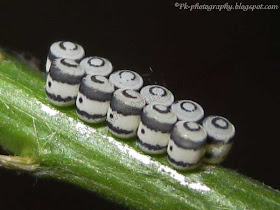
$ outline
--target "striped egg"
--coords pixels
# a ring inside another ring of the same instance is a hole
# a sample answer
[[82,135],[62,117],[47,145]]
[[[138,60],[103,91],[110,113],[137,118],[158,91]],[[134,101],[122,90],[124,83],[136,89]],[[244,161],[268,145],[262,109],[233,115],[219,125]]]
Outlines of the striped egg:
[[113,68],[112,64],[108,59],[100,57],[94,56],[93,57],[89,57],[85,58],[80,62],[80,66],[85,70],[86,74],[93,75],[107,76],[112,72]]
[[167,106],[160,104],[150,104],[144,108],[141,117],[141,121],[137,133],[138,137],[137,142],[138,147],[144,152],[150,154],[160,154],[166,152],[167,147],[170,136],[171,131],[173,127],[177,120],[177,117],[170,110]]
[[46,64],[46,72],[48,73],[51,66],[51,64],[55,59],[60,58],[65,58],[75,60],[78,64],[83,57],[84,57],[85,53],[83,47],[78,44],[72,42],[66,41],[59,41],[52,44],[49,51]]
[[168,106],[170,106],[174,101],[174,97],[172,93],[167,88],[157,85],[150,85],[143,87],[140,92],[140,93],[145,99],[147,104],[162,104]]
[[174,102],[171,107],[172,112],[176,115],[179,120],[190,122],[197,122],[201,120],[204,116],[204,111],[202,107],[200,105],[193,101],[189,100],[180,100],[175,102]]
[[110,102],[114,88],[112,84],[108,80],[108,79],[102,76],[94,75],[86,75],[82,80],[80,85],[78,94],[76,102],[76,110],[79,118],[84,121],[90,123],[97,123],[105,121]]
[[117,89],[129,89],[137,91],[143,86],[143,80],[141,76],[137,73],[133,71],[129,70],[120,70],[115,72],[110,75],[109,80],[115,87]]
[[58,59],[54,60],[51,66],[49,74],[47,76],[46,87],[45,85],[47,97],[52,104],[59,106],[67,106],[75,104],[76,98],[77,97],[80,83],[85,73],[83,69],[81,69],[78,63],[73,60],[62,58],[64,59]]
[[193,122],[182,121],[178,121],[175,125],[171,133],[171,135],[167,150],[169,163],[175,168],[180,170],[184,170],[196,168],[200,164],[205,152],[205,146],[207,138],[207,133],[204,128],[197,123]]
[[135,91],[126,89],[117,89],[113,94],[110,105],[107,115],[107,122],[110,132],[114,135],[121,138],[130,138],[136,136],[137,129],[140,122],[140,118],[142,110],[145,105],[145,101],[139,93]]
[[208,134],[208,137],[204,162],[212,164],[216,164],[222,162],[226,157],[230,150],[232,146],[233,140],[233,138],[235,134],[235,129],[234,125],[229,122],[226,118],[219,116],[209,116],[203,120],[203,126],[206,130]]

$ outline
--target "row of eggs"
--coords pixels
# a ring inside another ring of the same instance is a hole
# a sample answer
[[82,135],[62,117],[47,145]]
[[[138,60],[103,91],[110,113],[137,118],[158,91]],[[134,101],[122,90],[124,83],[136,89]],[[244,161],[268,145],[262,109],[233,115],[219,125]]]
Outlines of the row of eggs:
[[88,123],[98,123],[106,120],[110,132],[114,135],[120,138],[131,138],[137,136],[137,145],[144,152],[148,154],[161,154],[167,152],[168,156],[168,160],[173,167],[177,169],[191,169],[197,167],[202,161],[214,164],[219,163],[225,159],[232,145],[232,140],[235,133],[235,128],[228,120],[223,117],[217,116],[210,116],[204,119],[201,126],[198,122],[200,122],[204,116],[204,111],[200,105],[190,100],[182,100],[174,102],[174,96],[167,88],[157,85],[148,85],[143,87],[143,80],[141,76],[135,72],[128,70],[120,70],[111,74],[113,67],[109,60],[101,57],[90,57],[84,58],[85,53],[83,48],[76,43],[59,41],[51,45],[46,65],[47,78],[46,87],[47,98],[55,105],[60,106],[68,106],[76,104],[77,116],[82,120]]

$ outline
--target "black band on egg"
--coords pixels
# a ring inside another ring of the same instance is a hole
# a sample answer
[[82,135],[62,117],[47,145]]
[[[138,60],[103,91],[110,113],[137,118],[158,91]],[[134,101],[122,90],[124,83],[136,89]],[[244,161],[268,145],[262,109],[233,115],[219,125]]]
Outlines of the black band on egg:
[[[219,117],[216,117],[212,119],[211,122],[216,128],[224,129],[228,129],[229,125],[229,123],[225,120],[224,119]],[[226,123],[226,126],[225,127],[221,126],[216,122],[219,120],[221,120]]]
[[171,155],[168,155],[168,160],[172,163],[178,166],[185,167],[191,167],[199,164],[200,163],[200,159],[197,163],[188,163],[181,161],[177,161],[174,159],[169,156]]
[[64,57],[63,59],[60,60],[62,61],[60,61],[62,65],[69,67],[76,68],[80,65],[76,64],[74,64],[68,63],[65,59]]
[[152,130],[157,132],[159,131],[163,133],[170,133],[171,131],[174,126],[174,124],[166,123],[162,123],[157,120],[153,118],[148,117],[147,114],[144,113],[144,110],[141,115],[141,120],[142,124],[146,126],[148,128]]
[[58,59],[58,57],[56,56],[50,51],[48,55],[48,57],[51,62],[55,60],[56,59]]
[[157,104],[155,104],[155,106],[154,104],[152,108],[156,111],[160,113],[165,114],[170,113],[170,109],[168,107],[164,107],[167,109],[163,110],[159,109]]
[[193,131],[199,131],[201,129],[199,125],[198,128],[193,128],[189,127],[188,122],[184,122],[183,126],[188,130]]
[[[61,41],[59,44],[59,47],[64,50],[69,50],[65,48],[67,47],[64,46],[65,41]],[[70,49],[73,50],[77,50],[78,49],[78,45],[75,43],[74,43],[70,42],[75,45],[74,49]]]
[[137,143],[146,148],[149,150],[157,151],[158,150],[163,150],[167,148],[167,146],[154,145],[143,142],[142,140],[138,138],[137,141]]
[[61,102],[68,102],[75,101],[76,99],[76,97],[69,97],[63,98],[59,95],[52,94],[47,91],[46,92],[47,96],[54,101]]
[[122,93],[125,97],[129,98],[136,99],[137,97],[129,94],[128,91],[130,90],[123,90]]
[[151,95],[159,95],[155,93],[154,94],[153,89],[157,88],[163,90],[163,94],[159,96],[163,97],[167,95],[167,91],[161,87],[159,86],[154,86],[150,88],[149,87],[149,91]]
[[[198,109],[197,108],[197,107],[194,103],[190,102],[182,102],[180,105],[181,109],[187,112],[192,112]],[[189,110],[184,108],[186,107],[182,106],[186,103],[187,104],[192,104],[194,106],[194,110]]]
[[187,140],[183,137],[180,134],[177,130],[178,129],[173,129],[170,139],[173,140],[174,144],[175,144],[179,147],[184,149],[195,150],[201,149],[206,143],[206,138],[198,142],[195,142],[191,140]]
[[131,73],[133,76],[134,77],[130,80],[135,80],[136,78],[136,74],[135,76],[134,72],[129,71],[125,70],[119,72],[119,77],[122,78],[122,74],[126,72]]
[[[130,106],[126,104],[122,101],[117,99],[116,97],[112,97],[111,101],[110,106],[113,112],[114,111],[115,111],[125,116],[134,115],[140,115],[143,109],[132,105],[136,103],[136,102],[130,104],[133,106]],[[141,102],[140,100],[139,102]]]
[[91,76],[91,80],[96,83],[103,84],[104,84],[104,81],[98,79],[96,75],[92,75],[94,76]]
[[224,140],[220,140],[215,138],[211,136],[210,137],[208,133],[207,144],[216,144],[223,143],[224,144],[225,143]]
[[[60,58],[62,57],[58,57],[56,56],[50,51],[48,55],[49,60],[52,62],[56,59]],[[83,57],[84,56],[80,57],[82,58],[74,59],[75,62],[80,63],[80,62]]]
[[49,72],[51,79],[58,82],[65,83],[71,85],[79,85],[81,81],[81,80],[84,75],[79,75],[73,76],[75,75],[70,75],[61,71],[54,63],[51,66],[50,72]]
[[111,130],[116,133],[121,134],[127,134],[127,135],[132,133],[136,131],[134,130],[128,130],[122,129],[118,127],[115,127],[112,123],[107,120],[107,124],[110,130]]
[[[105,63],[104,59],[103,59],[99,57],[93,57],[91,58],[87,61],[87,62],[89,66],[97,67],[101,67],[105,65]],[[99,65],[96,65],[91,63],[91,59],[92,61],[94,59],[98,59],[102,61],[103,62]]]
[[104,118],[106,117],[106,113],[105,115],[99,114],[93,114],[93,115],[81,110],[77,107],[76,110],[79,115],[80,113],[80,115],[85,117],[89,119],[99,119]]
[[207,142],[207,144],[219,144],[220,143],[225,144],[229,144],[233,142],[234,138],[233,137],[229,139],[227,140],[229,141],[217,139],[213,137],[208,135]]
[[82,94],[87,98],[91,100],[102,102],[106,102],[110,101],[112,97],[112,93],[104,92],[101,91],[88,86],[83,82],[80,84],[79,91]]
[[212,152],[207,152],[206,150],[204,157],[206,159],[224,159],[227,155],[227,153],[222,154],[218,153],[216,154]]

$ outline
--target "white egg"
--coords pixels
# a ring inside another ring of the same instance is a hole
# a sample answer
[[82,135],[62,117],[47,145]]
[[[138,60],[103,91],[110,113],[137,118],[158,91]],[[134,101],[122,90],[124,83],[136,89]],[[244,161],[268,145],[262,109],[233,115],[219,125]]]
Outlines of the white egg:
[[114,85],[116,89],[129,89],[137,91],[143,86],[143,80],[141,76],[137,73],[133,71],[129,70],[120,70],[111,74],[109,78],[110,82]]
[[177,120],[177,117],[170,110],[167,106],[160,104],[150,104],[144,108],[141,117],[141,121],[137,133],[138,137],[137,142],[138,147],[144,152],[150,154],[160,154],[166,152],[167,147],[170,136],[171,131],[173,127]]
[[83,57],[84,57],[85,53],[83,47],[76,43],[67,41],[59,41],[52,44],[49,51],[46,64],[46,72],[48,73],[52,62],[56,59],[61,58],[65,58],[73,60],[75,60],[78,64]]
[[229,122],[226,118],[219,116],[209,116],[203,120],[203,126],[206,130],[208,134],[208,137],[204,162],[212,164],[217,164],[221,162],[225,159],[229,152],[232,146],[233,140],[233,138],[235,134],[235,128],[233,124]]
[[140,92],[140,93],[145,99],[147,104],[162,104],[168,106],[170,106],[174,101],[174,97],[172,93],[166,88],[162,86],[156,85],[149,85],[144,87],[143,87]]
[[107,76],[112,72],[113,68],[112,64],[108,59],[100,57],[94,56],[90,57],[88,57],[83,59],[80,63],[80,66],[85,70],[86,74],[93,75]]
[[52,63],[49,74],[47,76],[46,87],[45,85],[47,97],[52,104],[59,106],[67,106],[75,104],[76,99],[78,92],[80,83],[84,75],[84,71],[80,67],[78,63],[73,60],[65,59],[57,59]]
[[141,95],[137,92],[132,90],[124,89],[119,89],[114,92],[111,100],[109,109],[107,115],[107,122],[110,132],[114,135],[121,138],[130,138],[135,136],[140,122],[140,118],[142,110],[145,105],[145,101]]
[[202,107],[200,105],[193,101],[189,100],[180,100],[175,102],[174,102],[171,107],[172,112],[177,116],[179,120],[190,122],[197,122],[201,120],[204,116],[204,111]]
[[200,164],[205,152],[205,146],[207,138],[207,133],[203,127],[198,124],[194,122],[178,121],[175,125],[171,133],[170,139],[167,150],[169,163],[175,168],[180,170],[184,170],[196,168]]
[[79,118],[86,122],[91,123],[97,123],[105,121],[111,98],[114,90],[114,86],[108,81],[108,79],[102,76],[94,75],[86,75],[82,80],[80,85],[78,94],[76,102],[76,110]]

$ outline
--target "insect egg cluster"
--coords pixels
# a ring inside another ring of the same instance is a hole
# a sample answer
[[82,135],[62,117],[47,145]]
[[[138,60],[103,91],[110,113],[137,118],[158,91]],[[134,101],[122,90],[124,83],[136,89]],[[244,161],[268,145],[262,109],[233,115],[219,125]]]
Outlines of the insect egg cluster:
[[186,170],[198,167],[202,162],[210,164],[217,164],[221,162],[225,159],[231,148],[235,132],[235,128],[226,118],[219,116],[209,116],[204,119],[204,109],[197,103],[190,100],[184,100],[174,101],[174,96],[171,91],[162,86],[156,85],[148,85],[143,87],[143,78],[137,73],[130,70],[120,70],[113,72],[113,65],[108,59],[96,56],[86,57],[83,47],[76,43],[65,41],[60,41],[52,44],[47,57],[46,68],[47,77],[45,89],[47,97],[51,103],[57,106],[70,106],[75,104],[78,117],[85,122],[94,124],[106,121],[108,128],[112,135],[124,139],[129,139],[137,136],[136,144],[144,153],[157,155],[167,153],[167,159],[171,166],[179,170]]

